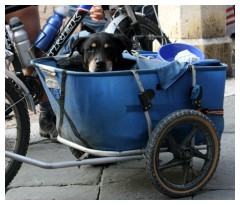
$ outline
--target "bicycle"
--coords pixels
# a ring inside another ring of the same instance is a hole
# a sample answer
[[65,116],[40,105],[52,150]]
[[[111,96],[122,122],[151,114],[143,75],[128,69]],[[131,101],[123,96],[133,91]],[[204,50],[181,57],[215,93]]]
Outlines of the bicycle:
[[[24,66],[19,57],[19,52],[14,45],[10,37],[7,28],[5,31],[5,130],[15,128],[15,136],[7,136],[7,131],[5,137],[6,142],[5,147],[15,153],[23,155],[26,155],[29,143],[30,135],[30,121],[28,113],[28,109],[36,113],[35,106],[38,104],[43,92],[42,91],[41,85],[36,76],[27,76],[23,75],[22,69]],[[149,20],[144,18],[144,16],[134,13],[131,6],[124,6],[124,11],[121,6],[121,14],[118,9],[107,27],[106,31],[112,33],[120,33],[125,34],[135,42],[135,48],[143,49],[147,50],[151,48],[151,43],[155,38],[160,41],[162,39],[161,30]],[[45,56],[55,56],[60,50],[67,40],[82,21],[89,10],[83,9],[77,9],[63,29],[59,32],[54,41],[50,44],[48,49],[45,53]],[[8,158],[5,163],[5,187],[9,184],[15,176],[20,168],[22,163]],[[104,6],[103,8],[106,14],[110,11],[108,6]],[[87,8],[90,9],[91,5]]]
[[110,23],[105,32],[123,34],[129,37],[133,41],[133,45],[134,49],[145,50],[152,50],[152,45],[154,40],[158,41],[160,45],[165,45],[171,42],[162,29],[158,17],[156,9],[154,5],[152,5],[152,9],[154,12],[154,14],[157,24],[150,20],[146,18],[144,12],[145,6],[143,6],[142,11],[134,13],[131,6],[122,6],[118,7],[112,16],[107,11],[106,14],[107,18]]

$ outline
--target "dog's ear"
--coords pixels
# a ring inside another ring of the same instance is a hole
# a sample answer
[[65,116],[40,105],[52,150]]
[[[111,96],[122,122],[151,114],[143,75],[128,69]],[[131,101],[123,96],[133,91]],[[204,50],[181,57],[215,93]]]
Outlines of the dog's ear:
[[82,37],[77,39],[76,39],[71,46],[71,51],[70,55],[71,57],[75,49],[81,54],[82,54],[81,47],[82,43],[89,37]]
[[122,43],[123,49],[124,50],[126,50],[132,55],[131,51],[132,47],[132,41],[126,36],[121,34],[119,35],[120,34],[116,34],[114,35],[117,40],[120,41],[121,45]]

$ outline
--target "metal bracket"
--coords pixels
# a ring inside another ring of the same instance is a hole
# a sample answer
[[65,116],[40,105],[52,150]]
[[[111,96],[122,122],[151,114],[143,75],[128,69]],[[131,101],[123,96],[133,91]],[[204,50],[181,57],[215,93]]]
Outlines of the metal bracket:
[[153,90],[151,89],[149,89],[143,92],[138,93],[138,96],[142,105],[142,108],[144,112],[147,111],[152,108],[152,106],[151,99],[154,98],[155,94]]
[[[140,97],[139,99],[144,101],[143,106],[143,108],[146,101],[149,102],[149,97],[149,91],[148,91],[145,92],[144,88],[142,84],[139,76],[136,70],[130,70],[133,74],[135,78],[139,88],[141,92],[140,95],[144,96],[145,97]],[[151,102],[150,104],[151,104],[150,106],[147,102],[146,105],[147,109],[143,109],[147,122],[148,128],[148,134],[150,139],[151,135],[152,129],[152,124],[150,116],[148,111],[152,106]],[[154,92],[153,90],[151,91],[150,92],[151,92],[150,96],[152,96],[152,92],[153,91],[153,94]],[[156,95],[154,94],[154,95],[151,99]],[[148,94],[146,94],[146,92],[148,93]],[[148,96],[147,98],[146,95]],[[139,94],[138,95],[139,97]]]
[[194,65],[190,65],[190,68],[192,72],[192,82],[191,95],[192,105],[197,109],[201,108],[202,91],[202,87],[201,86],[197,84],[196,79],[196,69]]

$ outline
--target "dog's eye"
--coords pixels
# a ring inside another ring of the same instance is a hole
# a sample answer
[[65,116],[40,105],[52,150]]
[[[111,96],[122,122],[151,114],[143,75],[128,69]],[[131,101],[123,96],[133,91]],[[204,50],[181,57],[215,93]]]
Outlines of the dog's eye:
[[87,52],[91,53],[94,52],[94,48],[91,47],[87,49]]
[[104,46],[105,49],[110,49],[111,47],[109,43],[105,43]]
[[87,51],[90,53],[94,52],[94,51],[97,46],[98,45],[94,42],[88,47]]

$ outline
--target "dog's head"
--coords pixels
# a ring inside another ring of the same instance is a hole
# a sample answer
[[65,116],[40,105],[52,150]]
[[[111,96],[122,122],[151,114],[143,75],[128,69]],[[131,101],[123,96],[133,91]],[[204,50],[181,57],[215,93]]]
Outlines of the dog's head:
[[122,58],[122,54],[123,50],[127,50],[130,54],[131,52],[132,43],[126,36],[122,35],[104,33],[95,33],[88,36],[80,38],[75,41],[72,46],[72,52],[75,48],[83,57],[83,63],[89,72],[93,72],[108,71],[119,70],[121,69],[119,64],[121,64],[123,59]]

